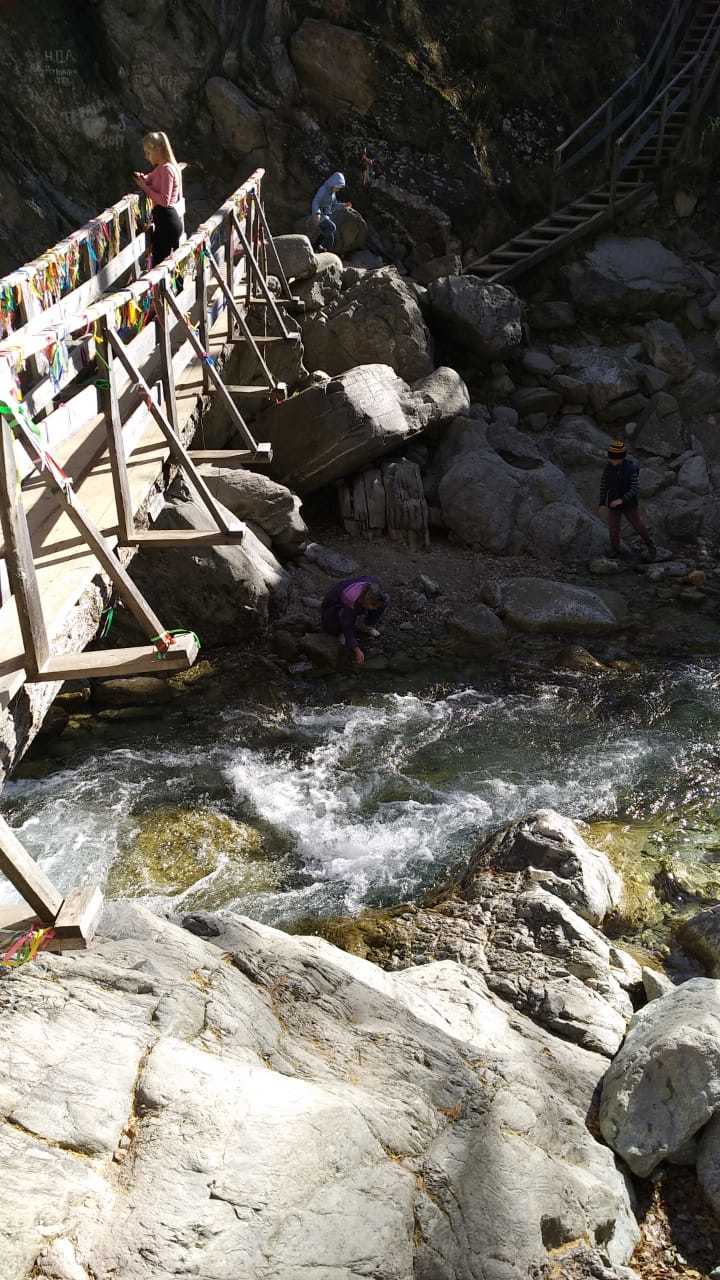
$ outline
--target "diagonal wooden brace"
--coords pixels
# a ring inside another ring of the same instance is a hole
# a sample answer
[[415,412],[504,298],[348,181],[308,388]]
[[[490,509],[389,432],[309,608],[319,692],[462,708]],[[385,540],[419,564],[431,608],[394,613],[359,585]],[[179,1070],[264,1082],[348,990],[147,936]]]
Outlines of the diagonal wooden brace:
[[254,273],[263,296],[275,319],[282,334],[288,341],[292,341],[292,335],[286,326],[285,321],[269,288],[267,282],[255,255],[252,247],[234,211],[231,216],[245,253],[252,269],[249,273],[249,278]]
[[[242,539],[244,531],[240,523],[232,529],[228,524],[222,509],[212,494],[207,484],[197,469],[188,451],[174,430],[164,411],[155,403],[146,380],[133,361],[115,329],[108,328],[108,341],[113,351],[125,368],[128,375],[140,388],[152,416],[167,440],[170,452],[208,512],[218,532],[228,535],[228,540],[237,543]],[[133,533],[128,541],[138,540],[137,534]]]
[[252,350],[261,368],[269,386],[273,391],[278,392],[280,386],[271,371],[234,297],[223,278],[221,270],[209,246],[206,251],[212,272],[216,279],[225,298],[230,312],[237,322]]
[[236,406],[215,366],[207,361],[208,353],[204,351],[190,323],[182,313],[171,291],[167,291],[166,300],[168,305],[187,333],[188,338],[203,366],[207,367],[208,374],[247,444],[254,452],[257,448],[257,444],[244,419]]

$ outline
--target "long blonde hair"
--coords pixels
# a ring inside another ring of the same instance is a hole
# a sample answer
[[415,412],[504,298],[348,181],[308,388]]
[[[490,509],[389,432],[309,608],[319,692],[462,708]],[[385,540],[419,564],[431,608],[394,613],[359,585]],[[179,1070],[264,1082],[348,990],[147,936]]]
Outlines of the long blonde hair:
[[173,166],[179,179],[181,172],[181,167],[177,161],[168,137],[165,132],[158,131],[146,134],[143,139],[143,146],[151,149],[162,156],[162,162],[167,163]]

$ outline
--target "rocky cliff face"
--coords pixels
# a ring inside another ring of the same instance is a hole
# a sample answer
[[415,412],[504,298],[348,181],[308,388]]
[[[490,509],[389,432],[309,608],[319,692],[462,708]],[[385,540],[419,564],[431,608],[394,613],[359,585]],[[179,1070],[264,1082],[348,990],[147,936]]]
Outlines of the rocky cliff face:
[[[144,130],[164,128],[189,166],[186,182],[192,219],[203,216],[257,165],[267,166],[270,209],[279,230],[302,214],[317,183],[340,164],[348,175],[351,199],[368,215],[385,248],[397,256],[416,250],[421,260],[446,251],[450,242],[490,244],[521,204],[537,200],[537,173],[560,136],[629,68],[658,7],[603,0],[591,12],[569,0],[501,0],[430,4],[412,0],[352,3],[341,0],[252,0],[241,6],[216,0],[50,0],[40,10],[7,0],[0,8],[0,62],[5,90],[0,146],[3,175],[0,271],[12,268],[130,189],[130,172],[142,162],[140,140]],[[365,146],[375,159],[373,184],[363,192],[358,161]]]

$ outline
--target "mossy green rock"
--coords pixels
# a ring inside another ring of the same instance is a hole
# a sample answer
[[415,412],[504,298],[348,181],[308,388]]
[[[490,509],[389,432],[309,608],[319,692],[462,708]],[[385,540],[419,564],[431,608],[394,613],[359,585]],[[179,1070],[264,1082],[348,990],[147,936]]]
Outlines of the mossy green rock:
[[168,806],[137,816],[122,844],[121,851],[108,876],[108,894],[115,897],[134,897],[158,894],[176,896],[211,876],[211,883],[203,886],[203,901],[219,905],[241,894],[276,887],[278,869],[270,862],[260,834],[254,827],[208,809],[190,809]]

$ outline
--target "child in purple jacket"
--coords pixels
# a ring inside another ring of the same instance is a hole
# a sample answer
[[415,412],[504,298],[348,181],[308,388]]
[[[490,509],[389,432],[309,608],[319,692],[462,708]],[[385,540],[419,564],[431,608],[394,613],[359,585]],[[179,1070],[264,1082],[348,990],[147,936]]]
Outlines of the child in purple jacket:
[[387,606],[387,598],[374,578],[364,577],[345,580],[334,584],[326,594],[322,603],[321,616],[322,629],[329,635],[338,636],[340,640],[354,656],[356,663],[360,665],[364,662],[364,653],[358,642],[357,632],[375,636],[380,635],[373,624],[380,620]]

